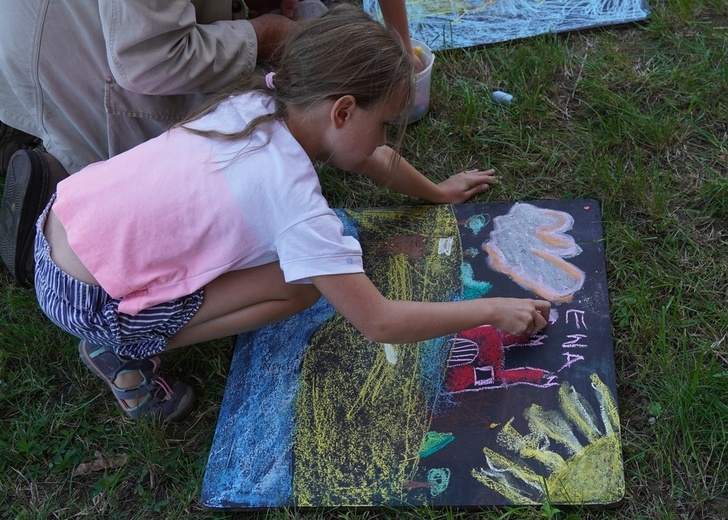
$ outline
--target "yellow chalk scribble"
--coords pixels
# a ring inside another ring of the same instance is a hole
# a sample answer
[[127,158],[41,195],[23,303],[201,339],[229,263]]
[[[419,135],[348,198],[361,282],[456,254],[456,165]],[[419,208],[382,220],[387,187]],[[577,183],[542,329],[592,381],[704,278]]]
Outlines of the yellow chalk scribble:
[[[404,498],[415,478],[421,455],[420,451],[429,429],[430,419],[427,397],[421,387],[420,377],[423,363],[427,363],[423,352],[439,348],[447,356],[447,338],[432,341],[443,343],[406,344],[390,346],[369,342],[337,313],[313,336],[303,361],[301,384],[296,409],[296,434],[293,480],[295,502],[301,506],[336,504],[346,506],[370,505]],[[367,273],[383,294],[390,298],[423,301],[448,301],[460,287],[458,275],[462,252],[456,220],[451,206],[434,206],[407,210],[406,216],[401,210],[384,209],[348,213],[356,222],[365,253],[364,263]],[[443,237],[455,237],[451,256],[438,254],[438,244]],[[428,486],[438,494],[447,483],[449,474],[438,473]]]
[[[596,374],[591,374],[591,385],[600,406],[599,418],[587,400],[565,381],[559,389],[559,410],[546,410],[535,404],[523,411],[528,424],[529,433],[523,436],[512,426],[512,418],[502,429],[497,438],[499,445],[521,457],[519,461],[489,448],[484,448],[487,466],[471,470],[472,476],[487,487],[496,491],[514,504],[539,503],[547,499],[554,503],[606,504],[620,500],[624,494],[624,482],[618,414],[615,402],[608,388]],[[525,458],[537,461],[544,474],[539,474],[525,463]],[[567,456],[563,457],[550,448],[553,440],[565,449]],[[604,430],[599,430],[599,422]],[[587,441],[580,441],[579,436]]]
[[484,11],[495,2],[491,1],[487,2],[474,2],[466,0],[408,0],[407,5],[407,10],[411,19],[417,19],[436,16],[453,16],[453,23],[457,23],[462,18],[467,15]]

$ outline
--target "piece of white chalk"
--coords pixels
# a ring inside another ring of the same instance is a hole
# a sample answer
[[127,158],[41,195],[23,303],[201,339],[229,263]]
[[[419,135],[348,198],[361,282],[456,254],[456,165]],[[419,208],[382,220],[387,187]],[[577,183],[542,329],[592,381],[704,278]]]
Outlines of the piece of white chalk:
[[499,91],[494,91],[492,94],[492,99],[496,102],[502,104],[510,104],[513,98],[513,96],[505,92]]

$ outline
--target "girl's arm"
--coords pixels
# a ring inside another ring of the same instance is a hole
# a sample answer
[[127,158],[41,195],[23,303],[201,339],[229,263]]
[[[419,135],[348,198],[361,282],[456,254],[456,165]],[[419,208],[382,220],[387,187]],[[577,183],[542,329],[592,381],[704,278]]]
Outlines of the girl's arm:
[[[488,189],[490,184],[497,183],[498,179],[493,170],[470,170],[458,173],[437,184],[427,178],[388,146],[382,146],[356,167],[354,171],[370,178],[380,185],[401,193],[439,204],[459,204]],[[397,169],[393,172],[389,169],[392,159],[398,160]]]
[[410,57],[417,71],[418,72],[424,69],[424,65],[418,56],[415,56],[411,42],[408,23],[408,18],[405,0],[380,0],[379,4],[385,23],[393,28],[399,35],[402,39],[404,46]]
[[328,275],[313,278],[314,285],[344,317],[368,339],[375,342],[396,344],[417,342],[454,333],[487,324],[514,334],[532,333],[546,327],[551,303],[546,301],[514,298],[487,298],[455,302],[421,302],[388,300],[382,295],[365,274]]
[[379,4],[385,23],[393,28],[401,37],[404,45],[409,54],[413,52],[409,34],[408,19],[405,0],[381,0]]

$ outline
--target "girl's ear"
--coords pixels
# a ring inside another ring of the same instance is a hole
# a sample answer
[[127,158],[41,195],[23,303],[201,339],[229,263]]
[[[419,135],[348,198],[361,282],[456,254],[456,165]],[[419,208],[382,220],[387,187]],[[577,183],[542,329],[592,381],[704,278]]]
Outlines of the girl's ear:
[[356,99],[351,95],[346,95],[337,99],[332,106],[330,118],[336,129],[343,127],[351,118],[356,105]]

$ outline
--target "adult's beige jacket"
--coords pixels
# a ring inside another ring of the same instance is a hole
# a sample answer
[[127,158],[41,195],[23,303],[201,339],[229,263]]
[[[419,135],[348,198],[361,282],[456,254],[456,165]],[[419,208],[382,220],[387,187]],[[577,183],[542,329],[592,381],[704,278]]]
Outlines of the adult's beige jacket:
[[158,135],[202,101],[205,95],[234,83],[239,76],[253,70],[256,62],[257,44],[254,29],[248,21],[235,18],[230,0],[0,0],[0,121],[41,138],[46,148],[71,174],[93,162],[106,159]]

